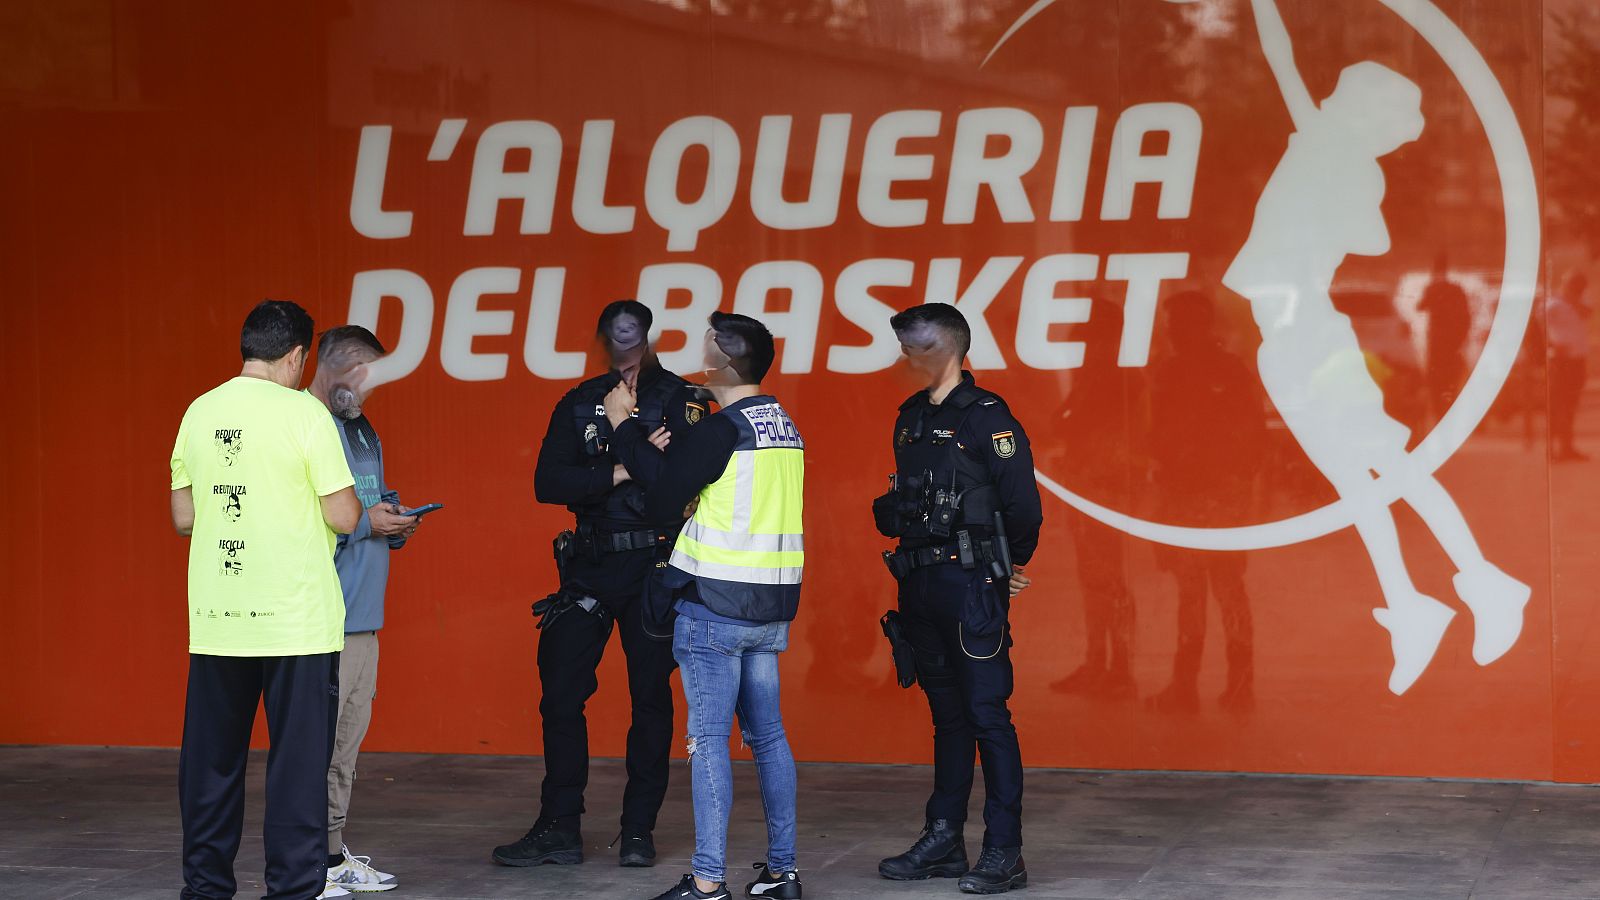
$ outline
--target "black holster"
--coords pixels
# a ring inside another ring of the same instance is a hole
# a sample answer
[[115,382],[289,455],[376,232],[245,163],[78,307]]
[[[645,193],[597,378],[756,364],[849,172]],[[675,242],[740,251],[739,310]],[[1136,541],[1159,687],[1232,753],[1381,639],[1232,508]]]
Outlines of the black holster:
[[915,684],[917,679],[914,648],[905,635],[900,614],[892,610],[885,613],[880,619],[880,624],[884,634],[890,644],[898,683],[903,688],[909,688]]
[[575,533],[569,529],[558,534],[552,543],[554,560],[556,566],[559,584],[565,584],[567,580],[567,567],[577,554],[577,543]]
[[531,605],[532,613],[539,620],[535,627],[541,630],[549,627],[563,615],[573,609],[577,609],[605,620],[611,617],[610,611],[594,597],[588,596],[577,590],[564,587]]
[[903,555],[896,552],[887,550],[882,552],[882,558],[892,577],[898,582],[903,582],[910,572],[912,567],[907,559]]

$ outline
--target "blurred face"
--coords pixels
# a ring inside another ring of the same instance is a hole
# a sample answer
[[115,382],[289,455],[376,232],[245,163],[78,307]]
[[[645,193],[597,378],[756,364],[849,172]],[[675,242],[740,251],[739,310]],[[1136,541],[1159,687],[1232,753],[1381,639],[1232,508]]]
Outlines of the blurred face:
[[[702,370],[706,377],[706,384],[710,386],[732,386],[741,382],[731,365],[731,358],[718,343],[715,329],[708,328],[703,338],[703,357]],[[724,337],[724,341],[731,340]]]
[[603,330],[602,337],[614,368],[627,368],[638,364],[643,358],[648,347],[648,334],[641,321],[631,314],[624,313],[615,317]]
[[364,403],[376,385],[370,375],[370,364],[378,359],[377,353],[362,345],[348,343],[336,349],[325,359],[321,361],[318,376],[323,382],[330,410],[336,417],[345,420],[352,420],[361,416]]
[[959,365],[960,354],[955,337],[945,330],[927,323],[916,323],[908,328],[895,332],[901,345],[903,357],[908,370],[918,381],[930,384],[943,376],[952,363]]

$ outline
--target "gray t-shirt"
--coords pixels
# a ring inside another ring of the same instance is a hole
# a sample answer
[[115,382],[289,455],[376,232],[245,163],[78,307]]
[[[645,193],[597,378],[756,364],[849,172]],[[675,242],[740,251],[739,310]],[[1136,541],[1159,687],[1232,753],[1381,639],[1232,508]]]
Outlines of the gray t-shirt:
[[384,480],[381,444],[369,420],[363,416],[351,420],[335,419],[347,461],[355,480],[355,489],[364,511],[351,535],[339,535],[334,561],[344,596],[346,612],[345,634],[373,631],[383,628],[384,598],[389,567],[389,551],[404,546],[405,538],[373,534],[366,510],[379,503],[399,503],[398,494],[388,488]]

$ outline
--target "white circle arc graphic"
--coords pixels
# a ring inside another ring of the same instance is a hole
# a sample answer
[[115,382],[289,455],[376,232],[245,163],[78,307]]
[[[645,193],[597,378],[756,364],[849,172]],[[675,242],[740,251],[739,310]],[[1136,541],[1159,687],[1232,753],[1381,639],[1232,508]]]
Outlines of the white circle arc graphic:
[[[1540,239],[1538,199],[1530,155],[1515,114],[1498,79],[1464,33],[1429,0],[1377,0],[1411,26],[1432,46],[1461,85],[1486,132],[1499,175],[1505,218],[1505,256],[1499,301],[1479,360],[1452,406],[1410,455],[1430,474],[1457,452],[1484,418],[1505,383],[1516,360],[1534,306]],[[1290,545],[1330,534],[1353,524],[1348,500],[1339,500],[1303,514],[1276,521],[1236,527],[1210,528],[1179,526],[1138,518],[1093,502],[1036,470],[1038,482],[1058,498],[1093,518],[1136,537],[1173,546],[1205,550],[1250,550]],[[990,57],[1025,23],[1057,0],[1040,0],[1024,12],[990,52]],[[1375,480],[1375,497],[1390,505],[1401,495],[1391,478]]]

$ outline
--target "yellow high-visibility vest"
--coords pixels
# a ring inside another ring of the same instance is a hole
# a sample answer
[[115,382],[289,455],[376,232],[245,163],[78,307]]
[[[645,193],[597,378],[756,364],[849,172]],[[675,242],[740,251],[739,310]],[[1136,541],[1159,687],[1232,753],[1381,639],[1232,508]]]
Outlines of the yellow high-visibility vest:
[[797,609],[804,562],[803,524],[804,442],[790,417],[772,397],[762,396],[745,399],[718,412],[738,426],[740,438],[722,475],[699,493],[697,510],[681,530],[668,565],[695,580],[701,603],[718,615],[760,622],[789,621]]

